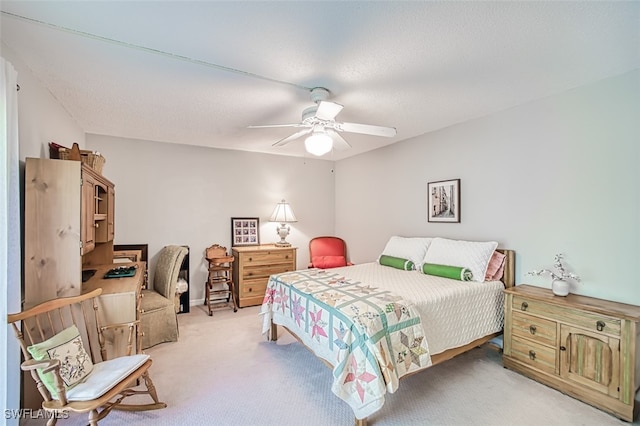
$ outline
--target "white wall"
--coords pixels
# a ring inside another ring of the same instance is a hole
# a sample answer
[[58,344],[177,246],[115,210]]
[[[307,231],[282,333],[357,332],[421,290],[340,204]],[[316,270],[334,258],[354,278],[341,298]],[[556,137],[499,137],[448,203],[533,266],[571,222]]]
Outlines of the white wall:
[[[583,283],[572,286],[572,292],[640,305],[640,297],[634,272],[639,260],[640,244],[640,70],[632,72],[475,120],[457,125],[352,158],[339,161],[336,166],[336,233],[346,239],[354,262],[372,261],[377,257],[390,235],[435,236],[474,240],[497,240],[502,247],[517,250],[517,282],[549,287],[550,279],[523,275],[529,270],[552,267],[554,254],[562,252],[573,271],[583,278]],[[428,223],[426,219],[426,182],[461,178],[461,224]]]
[[276,224],[267,221],[278,201],[283,198],[290,202],[298,219],[297,223],[291,224],[291,234],[286,240],[298,247],[297,265],[305,268],[308,262],[308,241],[312,236],[332,234],[334,230],[334,175],[332,162],[314,159],[307,159],[135,140],[88,134],[87,146],[102,153],[107,160],[102,174],[116,184],[116,244],[149,244],[150,275],[155,264],[154,258],[162,247],[169,244],[181,244],[190,246],[190,300],[199,302],[203,301],[206,276],[205,248],[215,243],[231,248],[231,217],[258,217],[260,221],[260,239],[263,244],[280,241],[276,234]]
[[[20,241],[15,242],[15,221],[23,217],[24,159],[28,157],[41,157],[48,158],[48,143],[53,140],[63,144],[77,142],[80,146],[84,146],[84,132],[55,99],[33,76],[30,71],[13,51],[2,44],[1,49],[2,57],[13,65],[18,74],[18,83],[21,89],[17,92],[18,108],[18,125],[19,145],[17,153],[13,152],[13,147],[3,146],[3,151],[7,151],[7,167],[11,174],[3,177],[7,177],[7,191],[11,195],[10,202],[17,203],[15,194],[20,194],[20,218],[14,217],[15,204],[8,207],[1,213],[11,220],[11,228],[6,235],[12,239],[11,251],[21,253]],[[6,391],[6,398],[2,398],[2,409],[19,409],[20,383],[19,373],[20,349],[12,331],[7,328],[7,371],[6,381],[0,384]],[[20,280],[21,272],[9,268],[8,275],[11,279],[7,286],[6,292],[0,292],[0,305],[6,295],[6,308],[12,313],[20,310],[21,290]],[[0,423],[19,424],[16,418],[6,419],[4,414]],[[8,259],[10,266],[15,266],[11,255]],[[16,158],[20,164],[13,164]],[[19,174],[19,179],[15,179],[15,174]],[[15,168],[19,169],[19,173],[15,173]]]
[[70,147],[75,142],[82,148],[85,144],[85,138],[84,131],[62,106],[31,72],[14,52],[2,43],[2,56],[13,64],[18,72],[18,83],[21,89],[18,93],[20,145],[20,161],[23,162],[26,157],[49,158],[48,143],[53,142]]

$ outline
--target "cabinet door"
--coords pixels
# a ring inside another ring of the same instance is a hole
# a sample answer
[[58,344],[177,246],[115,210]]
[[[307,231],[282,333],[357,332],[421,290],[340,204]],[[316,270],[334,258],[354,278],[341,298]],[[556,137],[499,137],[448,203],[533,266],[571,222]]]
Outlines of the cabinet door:
[[108,188],[107,214],[107,241],[113,241],[115,233],[115,189],[110,185]]
[[85,235],[82,227],[81,180],[81,162],[30,158],[26,158],[25,164],[24,253],[24,306],[32,306],[37,303],[56,298],[76,295],[80,292],[81,248],[80,235]]
[[561,376],[565,379],[590,388],[612,397],[617,398],[619,394],[620,340],[615,338],[563,324],[561,325],[560,368]]
[[81,254],[85,254],[91,251],[95,248],[95,228],[94,215],[95,211],[94,194],[95,182],[91,176],[83,173],[82,183],[81,212],[81,239],[82,245]]

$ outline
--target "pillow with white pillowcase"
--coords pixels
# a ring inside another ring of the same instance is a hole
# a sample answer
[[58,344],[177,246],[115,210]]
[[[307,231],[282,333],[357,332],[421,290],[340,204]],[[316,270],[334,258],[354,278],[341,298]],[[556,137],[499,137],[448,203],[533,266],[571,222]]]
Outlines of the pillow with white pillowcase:
[[483,242],[478,242],[459,240],[454,240],[436,237],[431,242],[424,258],[419,264],[428,263],[461,267],[470,269],[473,275],[472,280],[478,282],[484,282],[488,265],[493,253],[499,244],[495,241]]
[[383,255],[410,260],[416,265],[422,262],[423,259],[432,240],[432,238],[426,237],[408,237],[392,236],[388,241],[381,255]]

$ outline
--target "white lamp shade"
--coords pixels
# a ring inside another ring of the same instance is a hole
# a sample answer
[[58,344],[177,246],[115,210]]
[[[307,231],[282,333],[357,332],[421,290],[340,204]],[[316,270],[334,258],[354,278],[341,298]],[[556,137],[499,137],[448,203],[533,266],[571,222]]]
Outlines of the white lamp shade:
[[331,151],[333,145],[333,141],[331,137],[327,134],[323,132],[315,132],[305,139],[305,147],[308,152],[316,156],[321,156]]
[[277,204],[269,220],[272,222],[285,223],[290,223],[297,222],[295,215],[289,203],[287,203],[284,199]]

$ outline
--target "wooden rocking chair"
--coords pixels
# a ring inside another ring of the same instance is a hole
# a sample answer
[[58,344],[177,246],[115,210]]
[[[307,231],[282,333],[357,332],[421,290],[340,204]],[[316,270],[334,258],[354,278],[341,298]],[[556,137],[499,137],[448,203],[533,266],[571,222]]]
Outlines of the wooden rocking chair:
[[[21,365],[22,371],[30,371],[43,398],[42,408],[47,412],[47,426],[54,426],[59,418],[65,418],[67,412],[89,413],[89,425],[96,425],[113,409],[135,411],[165,408],[166,404],[159,401],[148,370],[152,363],[150,356],[145,354],[130,354],[139,321],[103,326],[99,324],[98,301],[102,288],[83,295],[56,299],[45,302],[19,313],[8,315],[8,323],[12,325],[20,344],[25,361]],[[107,360],[104,333],[108,329],[128,327],[128,343],[126,355]],[[121,404],[126,397],[146,393],[152,398],[153,403],[139,405]],[[147,390],[131,389],[138,383],[141,378]]]

